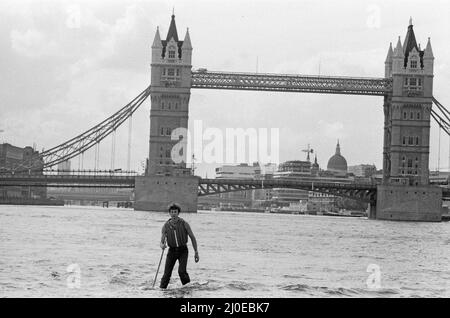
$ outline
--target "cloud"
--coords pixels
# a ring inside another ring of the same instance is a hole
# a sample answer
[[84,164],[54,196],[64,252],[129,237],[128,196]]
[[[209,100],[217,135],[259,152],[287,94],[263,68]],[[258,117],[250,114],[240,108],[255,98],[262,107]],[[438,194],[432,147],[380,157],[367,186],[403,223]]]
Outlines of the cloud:
[[302,60],[289,60],[278,63],[275,67],[275,73],[311,75],[319,74],[323,76],[363,76],[372,77],[383,76],[384,64],[383,60],[385,52],[384,48],[375,50],[343,51],[336,50],[330,51],[323,51],[319,54]]
[[53,40],[51,40],[43,33],[38,30],[34,29],[29,29],[23,32],[16,30],[12,30],[10,36],[12,49],[18,53],[24,56],[32,58],[40,57],[45,56],[51,56],[58,55],[60,51],[59,45]]
[[331,122],[331,123],[324,120],[319,120],[318,124],[319,128],[319,131],[325,136],[331,138],[343,138],[347,136],[347,135],[344,130],[344,124],[340,122]]

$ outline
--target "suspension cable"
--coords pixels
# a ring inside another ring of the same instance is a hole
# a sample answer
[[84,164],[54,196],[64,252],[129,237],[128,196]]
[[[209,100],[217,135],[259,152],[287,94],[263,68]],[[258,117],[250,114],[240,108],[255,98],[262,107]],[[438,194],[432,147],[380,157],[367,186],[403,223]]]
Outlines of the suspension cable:
[[57,146],[43,152],[33,161],[29,162],[25,162],[15,167],[14,171],[21,170],[26,170],[39,169],[51,167],[61,162],[74,158],[97,144],[109,135],[115,130],[140,107],[150,94],[150,86],[149,86],[130,102],[114,114],[95,126],[79,135]]
[[434,102],[435,100],[435,104],[437,107],[441,112],[447,120],[448,121],[450,122],[450,116],[449,116],[450,114],[446,108],[440,104],[437,100],[433,99]]
[[116,130],[113,130],[112,135],[111,153],[111,168],[112,172],[114,170],[115,162],[115,156],[116,138]]
[[99,150],[99,143],[97,142],[95,146],[95,152],[94,167],[94,171],[97,171],[98,167]]
[[439,131],[438,144],[438,160],[437,169],[438,173],[440,169],[440,163],[441,147],[441,133],[442,129],[443,128],[439,127]]
[[131,151],[132,135],[132,131],[133,117],[132,114],[129,118],[129,123],[128,140],[128,145],[127,162],[127,171],[130,171],[131,161]]
[[450,111],[445,108],[436,98],[432,97],[433,102],[440,108],[442,112],[447,112],[445,113],[450,114]]
[[438,118],[436,118],[440,116],[436,115],[438,116],[436,117],[434,112],[432,110],[431,115],[433,118],[444,131],[449,135],[450,135],[450,130],[448,128],[448,123],[446,128],[439,119],[438,121]]

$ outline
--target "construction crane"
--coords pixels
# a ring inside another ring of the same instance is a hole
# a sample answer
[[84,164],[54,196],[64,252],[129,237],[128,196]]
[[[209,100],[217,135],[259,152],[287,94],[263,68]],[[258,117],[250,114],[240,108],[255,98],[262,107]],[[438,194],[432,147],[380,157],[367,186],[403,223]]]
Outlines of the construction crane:
[[310,152],[311,154],[314,153],[314,150],[310,148],[310,144],[308,144],[307,149],[302,150],[302,152],[306,152],[307,154],[307,160],[309,163],[310,159]]

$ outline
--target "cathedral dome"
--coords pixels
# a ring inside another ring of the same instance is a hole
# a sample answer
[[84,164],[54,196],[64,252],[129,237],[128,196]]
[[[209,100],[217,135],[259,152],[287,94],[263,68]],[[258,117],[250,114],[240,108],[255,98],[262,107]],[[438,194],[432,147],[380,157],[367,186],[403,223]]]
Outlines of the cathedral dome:
[[347,172],[347,162],[345,158],[341,155],[339,141],[338,142],[336,148],[336,153],[329,160],[327,166],[327,170],[331,171],[342,172]]

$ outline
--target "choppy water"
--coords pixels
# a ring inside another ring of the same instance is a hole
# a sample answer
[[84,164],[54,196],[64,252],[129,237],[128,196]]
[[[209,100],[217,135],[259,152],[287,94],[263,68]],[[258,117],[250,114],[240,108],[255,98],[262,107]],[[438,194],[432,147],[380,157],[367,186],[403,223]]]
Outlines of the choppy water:
[[[199,243],[200,263],[194,263],[191,244],[188,271],[194,283],[182,289],[175,267],[168,291],[153,290],[151,287],[161,253],[159,246],[160,230],[168,215],[163,213],[136,212],[128,209],[110,209],[79,207],[28,207],[0,206],[0,297],[266,297],[450,297],[450,223],[405,223],[369,220],[362,218],[345,218],[316,216],[215,212],[204,212],[180,215],[190,223]],[[80,278],[78,289],[76,283],[76,277]],[[79,267],[79,276],[73,270]],[[381,272],[371,272],[379,268]]]

